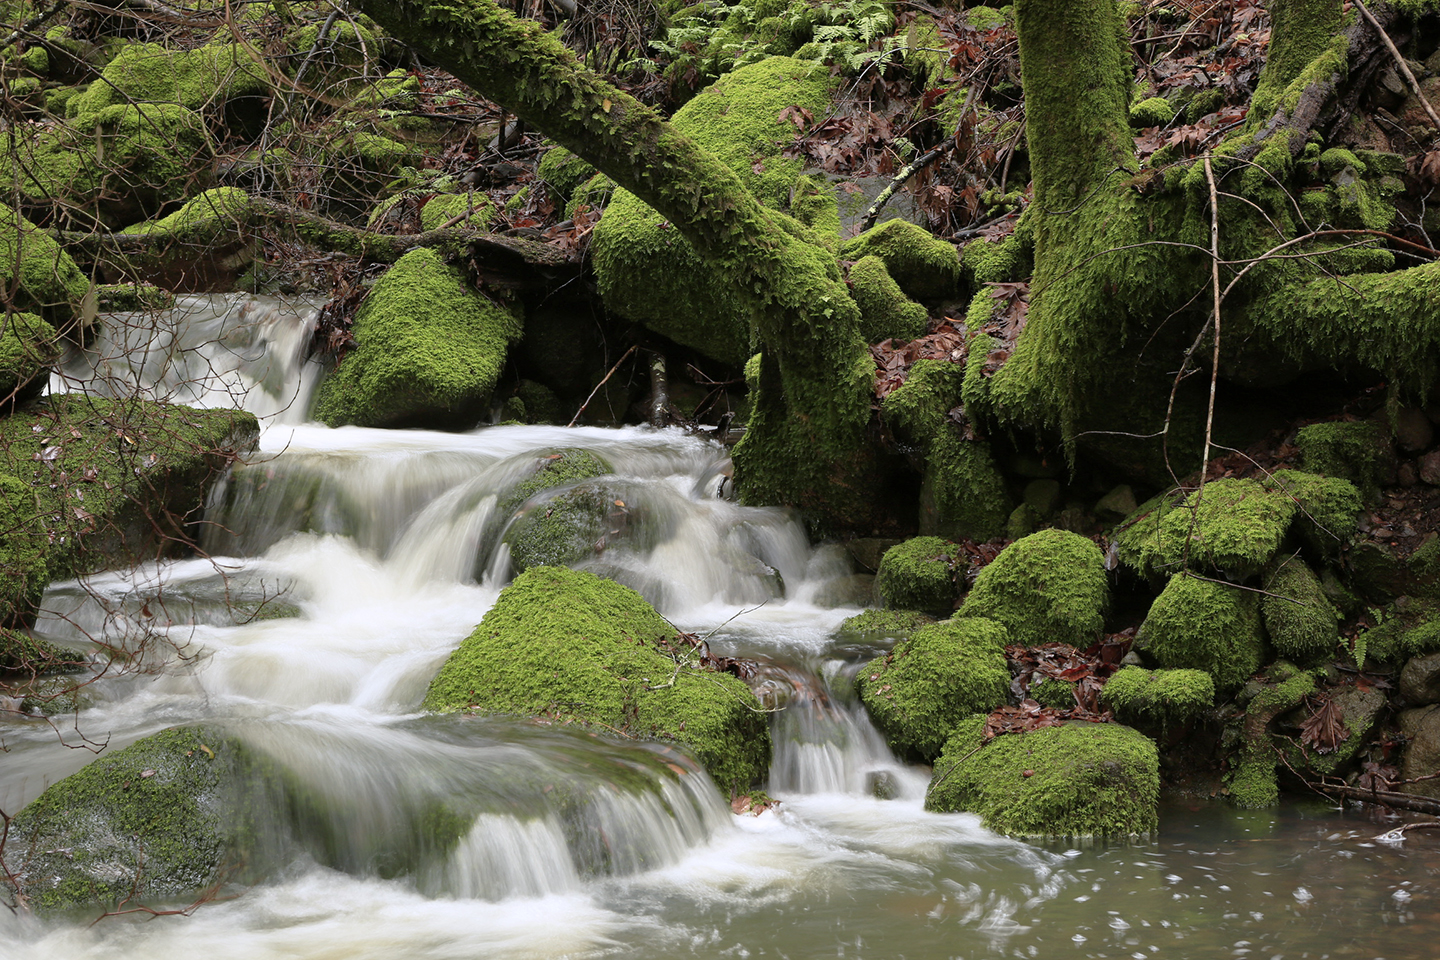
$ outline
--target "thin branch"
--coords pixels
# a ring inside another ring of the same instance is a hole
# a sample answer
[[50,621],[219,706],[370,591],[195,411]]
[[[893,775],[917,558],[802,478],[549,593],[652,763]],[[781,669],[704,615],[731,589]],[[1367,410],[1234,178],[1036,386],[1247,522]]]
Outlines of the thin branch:
[[1366,6],[1362,0],[1353,0],[1354,4],[1377,34],[1393,58],[1399,70],[1406,80],[1415,96],[1431,120],[1438,133],[1440,133],[1440,118],[1425,95],[1421,91],[1419,83],[1400,52],[1387,33]]

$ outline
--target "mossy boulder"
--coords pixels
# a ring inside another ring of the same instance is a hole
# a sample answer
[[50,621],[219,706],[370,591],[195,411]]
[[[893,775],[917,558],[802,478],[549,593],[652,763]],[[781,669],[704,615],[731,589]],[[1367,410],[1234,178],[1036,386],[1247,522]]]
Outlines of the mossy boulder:
[[1342,477],[1327,477],[1291,469],[1279,469],[1265,480],[1266,487],[1292,499],[1297,509],[1290,529],[1305,547],[1318,557],[1337,558],[1345,547],[1353,541],[1362,505],[1361,494],[1354,484]]
[[1162,126],[1171,122],[1176,114],[1175,108],[1169,101],[1162,97],[1151,97],[1133,104],[1130,108],[1130,122],[1133,127],[1141,128],[1158,126]]
[[477,628],[448,659],[430,686],[423,703],[427,710],[525,715],[593,725],[598,729],[636,738],[671,740],[687,745],[723,791],[741,791],[765,777],[772,749],[766,718],[750,689],[732,675],[704,670],[695,665],[699,657],[677,638],[677,631],[635,591],[590,573],[559,567],[534,567],[508,585]]
[[869,255],[854,263],[849,269],[848,278],[852,293],[861,314],[861,336],[869,343],[877,343],[890,338],[909,341],[925,334],[928,315],[924,306],[907,297],[888,272],[883,261],[877,256]]
[[334,427],[344,424],[389,427],[421,424],[455,428],[472,426],[486,410],[510,344],[522,335],[522,324],[512,309],[496,304],[474,289],[461,271],[446,264],[435,250],[419,249],[405,254],[377,283],[357,312],[353,329],[357,347],[318,388],[314,417]]
[[[591,250],[598,283],[607,308],[708,356],[739,366],[752,354],[749,303],[705,263],[673,226],[627,190],[617,190],[594,232]],[[796,233],[820,245],[839,231],[834,199],[809,209],[804,199],[815,193],[814,185],[801,180],[802,161],[782,156],[782,147],[792,139],[796,128],[780,114],[792,105],[821,116],[828,107],[837,80],[823,67],[787,57],[774,57],[733,71],[705,89],[674,114],[671,122],[676,131],[691,139],[730,166],[755,197]],[[824,229],[808,230],[805,222]]]
[[1260,627],[1258,594],[1226,584],[1176,573],[1153,603],[1137,635],[1136,647],[1164,668],[1201,670],[1213,677],[1218,694],[1234,694],[1260,667],[1264,658],[1264,642]]
[[0,402],[7,406],[22,404],[38,396],[45,386],[50,368],[60,353],[54,328],[39,317],[29,313],[9,313],[0,315]]
[[1141,733],[1120,724],[1074,722],[1017,734],[1004,734],[984,741],[984,716],[966,719],[946,744],[926,795],[925,809],[940,812],[968,811],[980,814],[987,829],[1018,837],[1115,838],[1150,835],[1158,828],[1159,766],[1156,745]]
[[1237,580],[1258,575],[1277,553],[1296,511],[1295,499],[1280,490],[1250,479],[1228,478],[1212,481],[1177,502],[1171,493],[1146,502],[1116,530],[1113,538],[1121,561],[1151,577],[1174,573],[1183,566],[1221,572]]
[[147,903],[189,899],[211,885],[231,879],[246,862],[257,842],[256,812],[267,807],[265,781],[246,748],[222,732],[200,726],[165,730],[120,750],[108,751],[78,772],[49,787],[14,818],[3,853],[7,870],[18,879],[18,893],[38,912],[113,905],[124,899]]
[[1149,670],[1133,665],[1124,667],[1107,681],[1101,692],[1102,703],[1124,722],[1163,727],[1186,722],[1214,704],[1215,686],[1210,674],[1202,670],[1186,669]]
[[933,616],[914,610],[870,608],[843,621],[837,631],[837,638],[864,643],[884,642],[904,639],[913,635],[920,627],[936,622]]
[[611,544],[610,529],[626,526],[634,507],[627,503],[623,491],[602,481],[591,481],[571,485],[534,497],[515,517],[505,532],[503,541],[509,549],[511,569],[518,574],[530,568],[552,565],[572,565],[603,552]]
[[1261,599],[1261,610],[1270,641],[1278,654],[1303,666],[1313,665],[1334,652],[1338,644],[1337,613],[1322,590],[1318,577],[1299,558],[1289,558],[1265,582],[1266,595]]
[[1395,455],[1385,431],[1372,421],[1333,421],[1306,426],[1297,433],[1295,442],[1300,451],[1302,465],[1307,471],[1347,480],[1353,483],[1367,502],[1375,498],[1381,485],[1389,480],[1396,467]]
[[1103,555],[1092,541],[1067,531],[1053,529],[1037,532],[1006,547],[991,563],[981,570],[960,611],[966,617],[986,617],[1005,624],[1012,642],[1029,646],[1052,642],[1066,643],[1083,650],[1099,639],[1109,598]]
[[909,639],[900,641],[890,653],[867,664],[858,672],[857,689],[874,722],[897,752],[929,761],[938,755],[958,723],[973,713],[987,713],[1007,700],[1010,678],[1004,648],[1009,640],[1005,627],[993,620],[959,617],[919,627]]
[[957,295],[961,269],[959,254],[953,245],[937,238],[921,227],[907,221],[896,219],[877,226],[846,242],[840,249],[840,258],[858,261],[868,256],[875,256],[883,262],[889,274],[905,294],[917,300],[940,300]]
[[[71,257],[45,232],[10,207],[0,204],[0,284],[11,298],[9,307],[36,315],[53,326],[65,331],[82,316],[89,284]],[[9,342],[3,349],[9,354]]]
[[240,133],[256,133],[265,115],[264,99],[270,94],[269,74],[250,47],[229,43],[214,43],[187,50],[169,48],[153,43],[126,43],[85,92],[67,102],[67,116],[79,126],[86,126],[104,111],[115,106],[134,103],[175,104],[192,111],[212,111],[219,125]]
[[150,401],[58,395],[41,399],[25,410],[0,419],[0,559],[0,624],[27,624],[44,583],[180,551],[190,542],[204,506],[208,484],[259,436],[254,415],[234,410],[202,410]]
[[954,556],[954,547],[941,537],[915,537],[886,550],[880,561],[876,576],[875,590],[888,608],[947,614],[953,609],[956,591],[951,568]]
[[8,671],[31,676],[74,671],[83,667],[88,662],[83,655],[50,642],[23,632],[0,627],[0,671]]

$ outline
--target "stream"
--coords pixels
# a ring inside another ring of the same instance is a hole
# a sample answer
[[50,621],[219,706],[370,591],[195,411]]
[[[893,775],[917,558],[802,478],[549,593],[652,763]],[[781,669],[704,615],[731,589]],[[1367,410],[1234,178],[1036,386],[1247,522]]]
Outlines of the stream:
[[[143,646],[143,668],[97,678],[77,713],[46,722],[0,718],[0,809],[13,812],[96,755],[178,723],[216,723],[293,772],[326,804],[312,843],[269,877],[182,916],[42,919],[0,911],[0,959],[204,958],[208,960],[763,957],[795,958],[1430,957],[1440,941],[1440,832],[1414,831],[1400,844],[1373,839],[1395,823],[1311,800],[1253,813],[1218,802],[1166,802],[1157,839],[1135,844],[1026,844],[987,832],[973,815],[923,812],[928,770],[898,763],[849,692],[858,665],[883,652],[885,642],[836,635],[854,608],[824,609],[813,602],[826,583],[851,571],[838,547],[811,544],[790,512],[741,506],[721,497],[725,450],[677,430],[489,426],[461,434],[326,427],[302,421],[317,372],[301,361],[309,309],[235,297],[185,297],[157,332],[130,322],[55,373],[51,390],[131,391],[199,405],[243,404],[264,419],[260,448],[214,489],[204,522],[207,557],[109,572],[48,588],[36,632],[58,642]],[[492,605],[510,574],[491,516],[499,492],[548,452],[573,446],[601,454],[644,519],[585,566],[639,590],[677,627],[705,636],[714,654],[760,659],[764,686],[784,708],[772,717],[775,752],[767,791],[781,803],[757,816],[734,816],[702,770],[676,749],[517,720],[424,717],[418,706],[431,677]],[[476,819],[458,843],[440,852],[408,839],[407,827],[435,802],[459,799]]]

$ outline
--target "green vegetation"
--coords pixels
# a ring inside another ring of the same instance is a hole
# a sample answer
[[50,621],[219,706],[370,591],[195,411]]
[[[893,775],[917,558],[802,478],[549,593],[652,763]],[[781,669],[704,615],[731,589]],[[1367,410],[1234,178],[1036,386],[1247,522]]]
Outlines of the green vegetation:
[[1125,722],[1166,727],[1184,722],[1214,705],[1215,685],[1209,673],[1192,669],[1149,670],[1136,666],[1126,666],[1111,677],[1102,689],[1102,702]]
[[1277,552],[1297,508],[1291,496],[1252,480],[1227,478],[1209,482],[1174,505],[1165,496],[1145,503],[1117,529],[1114,538],[1122,562],[1151,576],[1167,575],[1184,567],[1222,572],[1239,579],[1259,574]]
[[1155,743],[1135,730],[1118,724],[1074,722],[1019,734],[1001,734],[987,742],[983,740],[984,717],[973,717],[960,724],[937,763],[926,799],[926,809],[942,812],[968,811],[980,814],[987,828],[1012,836],[1077,838],[1147,836],[1158,826],[1159,768]]
[[[1379,426],[1369,421],[1333,421],[1309,425],[1298,432],[1296,439],[1305,468],[1311,472],[1344,479],[1355,485],[1365,502],[1373,501],[1381,484],[1394,470],[1394,457],[1388,438]],[[1419,344],[1414,344],[1411,349],[1420,349]],[[1397,304],[1397,309],[1403,309],[1403,304]]]
[[913,610],[870,608],[843,621],[837,632],[841,637],[854,637],[861,640],[902,639],[909,637],[922,626],[935,622],[935,617]]
[[1279,654],[1303,666],[1311,666],[1334,652],[1338,646],[1337,613],[1324,593],[1315,574],[1299,558],[1289,558],[1265,581],[1266,595],[1261,602],[1261,610],[1271,643]]
[[423,703],[429,710],[516,714],[584,724],[628,737],[673,740],[686,744],[724,792],[743,791],[766,776],[771,752],[767,720],[753,694],[735,677],[698,668],[698,654],[677,639],[677,631],[635,591],[587,572],[558,567],[532,567],[508,585],[477,628],[448,659],[432,683]]
[[985,713],[1006,701],[1010,676],[1003,650],[1009,639],[1003,625],[990,620],[959,617],[919,627],[909,639],[900,641],[890,653],[863,666],[857,678],[858,691],[871,716],[897,752],[930,760],[937,756],[957,724],[974,712]]
[[43,387],[51,365],[60,356],[54,328],[34,314],[24,313],[0,314],[0,399],[12,398],[22,402],[38,394]]
[[848,277],[853,295],[862,316],[861,335],[870,344],[893,338],[908,342],[926,333],[927,312],[923,306],[908,298],[889,274],[883,261],[874,255],[867,255],[856,262],[849,268]]
[[14,291],[10,308],[36,314],[56,328],[69,333],[80,316],[89,285],[71,257],[45,232],[7,206],[0,204],[0,283],[6,291]]
[[1136,646],[1163,667],[1201,670],[1213,677],[1217,693],[1228,695],[1239,689],[1262,665],[1264,648],[1256,593],[1221,583],[1176,573],[1153,604],[1137,635]]
[[1103,556],[1096,544],[1076,534],[1054,529],[1041,531],[1012,543],[979,573],[960,613],[968,617],[986,617],[1005,624],[1012,642],[1029,646],[1058,641],[1083,649],[1098,640],[1109,599]]
[[950,544],[938,537],[917,537],[890,548],[882,557],[876,576],[876,592],[890,609],[912,610],[948,614],[954,605],[955,589],[951,568],[954,554]]
[[897,219],[885,222],[846,242],[839,251],[842,259],[859,261],[870,256],[877,257],[903,292],[916,300],[935,300],[953,296],[957,293],[961,270],[959,257],[953,245],[938,239],[922,228],[906,221]]

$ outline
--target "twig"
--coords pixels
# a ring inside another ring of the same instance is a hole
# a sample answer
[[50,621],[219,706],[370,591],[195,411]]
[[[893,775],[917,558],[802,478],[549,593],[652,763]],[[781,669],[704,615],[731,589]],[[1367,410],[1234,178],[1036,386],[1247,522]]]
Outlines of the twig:
[[1377,33],[1384,45],[1392,56],[1399,70],[1407,81],[1411,89],[1434,125],[1438,133],[1440,133],[1440,118],[1420,89],[1419,83],[1386,31],[1368,9],[1362,0],[1353,0],[1355,5],[1370,25]]
[[1309,783],[1310,787],[1330,796],[1440,816],[1440,800],[1388,791],[1371,790],[1345,785],[1334,785],[1322,783]]
[[634,353],[638,345],[630,347],[607,373],[603,379],[599,382],[577,411],[571,421],[567,424],[567,428],[574,427],[576,423],[600,389],[607,382],[630,355]]

